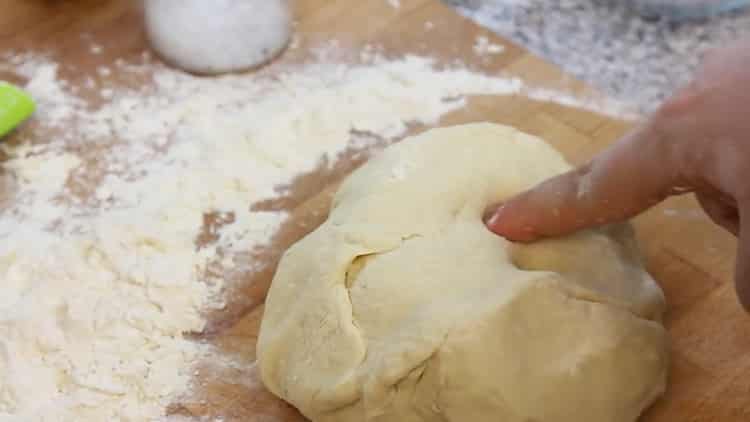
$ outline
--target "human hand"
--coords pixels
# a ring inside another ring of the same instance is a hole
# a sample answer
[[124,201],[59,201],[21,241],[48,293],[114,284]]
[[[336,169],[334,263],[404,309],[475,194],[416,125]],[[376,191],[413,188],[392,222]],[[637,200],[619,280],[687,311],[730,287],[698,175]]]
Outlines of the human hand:
[[529,242],[543,237],[564,235],[581,229],[622,221],[632,217],[672,195],[693,192],[711,219],[738,237],[739,243],[735,279],[738,296],[744,307],[750,311],[750,40],[745,40],[708,56],[693,82],[681,90],[646,121],[584,166],[549,180],[505,202],[492,214],[487,224],[492,231],[514,241]]

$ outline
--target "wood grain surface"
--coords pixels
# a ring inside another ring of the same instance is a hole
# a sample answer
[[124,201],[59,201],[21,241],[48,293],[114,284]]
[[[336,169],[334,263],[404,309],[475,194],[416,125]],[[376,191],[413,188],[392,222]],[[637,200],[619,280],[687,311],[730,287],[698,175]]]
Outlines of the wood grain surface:
[[[670,306],[666,321],[672,342],[672,366],[668,393],[642,419],[647,422],[750,421],[750,320],[737,304],[731,282],[736,240],[711,224],[691,197],[681,197],[667,201],[636,219],[636,227],[651,271],[666,292]],[[197,419],[221,417],[223,421],[304,421],[295,410],[267,393],[259,383],[255,369],[255,345],[265,295],[279,257],[286,247],[313,229],[325,218],[331,195],[340,180],[367,157],[359,151],[350,151],[342,161],[298,178],[284,198],[255,207],[288,210],[292,216],[275,237],[270,247],[252,252],[254,259],[264,264],[259,271],[237,276],[226,308],[208,316],[210,323],[206,332],[192,334],[195,340],[215,345],[220,356],[200,362],[195,373],[196,390],[169,406],[168,413]],[[294,2],[300,47],[284,53],[280,60],[287,63],[306,60],[308,49],[334,38],[342,45],[342,60],[355,60],[364,43],[380,44],[385,55],[394,57],[409,53],[433,56],[444,66],[460,60],[479,72],[515,74],[534,86],[562,88],[576,94],[594,94],[587,87],[519,47],[476,26],[436,0],[402,0],[400,9],[393,8],[384,0],[298,0]],[[46,52],[61,63],[60,74],[74,85],[89,77],[100,80],[96,66],[111,65],[116,59],[137,62],[149,48],[143,32],[141,10],[137,1],[0,0],[0,53],[30,51]],[[626,131],[630,124],[586,111],[530,100],[520,96],[481,96],[470,98],[467,107],[445,117],[439,125],[476,121],[488,121],[509,124],[546,139],[574,163],[582,163]],[[471,48],[480,34],[505,47],[504,54],[479,58]],[[105,82],[117,87],[140,83],[133,75],[115,73]],[[102,55],[91,55],[86,45],[93,40],[104,47]],[[274,73],[275,64],[259,71]],[[23,130],[34,135],[33,124]],[[9,80],[18,75],[0,75]],[[98,95],[91,91],[92,102]]]

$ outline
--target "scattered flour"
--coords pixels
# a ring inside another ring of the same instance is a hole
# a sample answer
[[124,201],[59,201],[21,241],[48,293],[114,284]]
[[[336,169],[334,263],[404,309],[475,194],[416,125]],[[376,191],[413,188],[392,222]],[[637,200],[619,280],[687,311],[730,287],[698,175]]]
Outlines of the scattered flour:
[[[1,165],[8,190],[0,217],[0,422],[37,421],[143,421],[161,418],[168,402],[189,387],[193,364],[209,350],[182,335],[205,328],[204,311],[222,306],[223,277],[208,268],[249,272],[258,264],[234,258],[265,245],[286,218],[285,212],[251,212],[251,204],[278,196],[278,187],[290,183],[297,175],[315,169],[324,157],[331,163],[351,144],[357,131],[390,141],[404,134],[410,123],[435,124],[442,115],[465,106],[465,96],[518,94],[554,98],[553,93],[526,89],[520,80],[489,77],[458,68],[437,70],[430,59],[413,56],[391,61],[375,57],[369,64],[351,65],[323,61],[277,72],[274,76],[230,75],[214,78],[194,77],[152,64],[133,65],[118,60],[115,70],[150,76],[140,89],[108,88],[99,95],[107,101],[97,106],[74,94],[75,89],[59,75],[59,66],[53,60],[26,54],[0,56],[0,70],[15,70],[30,79],[26,87],[39,104],[34,121],[18,134],[19,144],[1,146],[7,158]],[[215,214],[226,223],[213,233],[216,240],[205,245],[197,242],[207,214]],[[82,87],[95,88],[98,82],[85,77]],[[96,78],[108,77],[111,68],[101,67]]]
[[486,36],[478,36],[475,41],[474,47],[473,48],[475,53],[479,56],[492,55],[501,54],[505,49],[505,47],[499,44],[492,43]]

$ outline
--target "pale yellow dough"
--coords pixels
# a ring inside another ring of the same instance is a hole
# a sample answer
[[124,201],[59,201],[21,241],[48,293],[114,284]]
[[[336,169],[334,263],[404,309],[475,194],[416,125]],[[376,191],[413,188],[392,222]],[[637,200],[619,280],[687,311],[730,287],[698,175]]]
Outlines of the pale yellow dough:
[[664,391],[667,366],[667,337],[660,320],[665,305],[662,292],[642,266],[630,226],[622,225],[528,245],[513,244],[489,232],[481,220],[485,208],[570,167],[561,156],[543,141],[509,127],[490,124],[472,124],[428,131],[392,146],[351,175],[336,194],[330,216],[322,226],[289,249],[281,261],[268,296],[258,344],[259,365],[265,386],[316,422],[411,421],[496,422],[632,422]]

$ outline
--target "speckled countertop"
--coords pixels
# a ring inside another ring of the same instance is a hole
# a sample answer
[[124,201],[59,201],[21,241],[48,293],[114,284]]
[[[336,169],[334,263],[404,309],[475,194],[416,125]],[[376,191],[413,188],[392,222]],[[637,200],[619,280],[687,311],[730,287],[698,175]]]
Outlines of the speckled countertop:
[[750,11],[734,13],[702,22],[675,24],[661,21],[645,20],[634,13],[628,5],[630,0],[447,0],[464,14],[500,34],[515,41],[536,53],[556,63],[579,78],[595,86],[607,94],[644,112],[651,111],[673,90],[688,79],[697,66],[703,53],[711,48],[750,33]]

